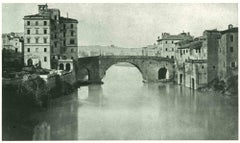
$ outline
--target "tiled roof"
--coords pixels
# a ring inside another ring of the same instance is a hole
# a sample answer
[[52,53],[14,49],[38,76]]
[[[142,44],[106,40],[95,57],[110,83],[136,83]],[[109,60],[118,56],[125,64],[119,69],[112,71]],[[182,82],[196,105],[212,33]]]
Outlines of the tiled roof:
[[222,31],[221,30],[221,34],[224,34],[230,32],[238,32],[238,27],[235,27],[233,28]]
[[202,45],[203,41],[201,40],[197,40],[199,41],[193,41],[189,43],[183,45],[178,48],[179,49],[184,49],[188,48],[193,49],[200,48]]
[[50,18],[50,17],[49,13],[42,13],[44,14],[40,14],[28,15],[24,16],[24,20],[26,18]]
[[60,21],[69,22],[76,22],[77,24],[78,20],[72,18],[60,17]]

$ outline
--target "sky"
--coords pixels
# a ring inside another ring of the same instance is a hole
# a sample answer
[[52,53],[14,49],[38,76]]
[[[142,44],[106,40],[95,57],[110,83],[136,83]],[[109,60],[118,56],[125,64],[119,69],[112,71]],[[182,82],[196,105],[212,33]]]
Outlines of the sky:
[[[113,45],[128,48],[139,48],[156,43],[157,37],[161,35],[161,33],[166,32],[172,34],[178,34],[182,32],[188,32],[195,37],[201,36],[204,30],[209,30],[217,28],[219,30],[225,30],[229,24],[238,25],[238,4],[219,4],[215,3],[201,4],[197,3],[189,4],[160,3],[144,4],[139,3],[131,4],[118,3],[106,4],[102,3],[94,4],[77,4],[68,4],[64,3],[60,4],[48,3],[48,7],[60,9],[62,16],[66,17],[68,12],[69,18],[74,18],[78,20],[78,46],[89,45]],[[24,15],[36,14],[38,11],[37,5],[42,3],[29,4],[31,3],[12,4],[4,3],[2,6],[2,33],[17,32],[23,32],[23,19]]]

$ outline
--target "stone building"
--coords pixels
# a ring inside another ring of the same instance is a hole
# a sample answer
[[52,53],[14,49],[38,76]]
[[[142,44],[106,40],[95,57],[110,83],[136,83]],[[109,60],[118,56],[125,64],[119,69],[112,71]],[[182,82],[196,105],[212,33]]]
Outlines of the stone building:
[[57,68],[56,60],[61,59],[76,59],[77,57],[78,46],[77,45],[77,25],[78,21],[76,19],[61,17],[59,9],[49,9],[47,4],[43,5],[38,5],[38,14],[24,16],[24,39],[25,37],[24,44],[25,44],[24,59],[25,64],[29,66],[33,65],[48,69]]
[[160,54],[156,54],[161,57],[165,57],[174,59],[175,57],[175,52],[177,49],[175,43],[176,43],[183,40],[191,40],[193,38],[188,31],[188,33],[182,32],[184,33],[181,33],[177,35],[171,35],[168,33],[162,33],[162,36],[160,40],[160,37],[158,37],[157,44],[158,49],[159,53]]
[[193,40],[186,40],[181,42],[177,42],[176,44],[177,48],[176,55],[176,75],[178,84],[182,84],[188,87],[195,89],[206,86],[207,84],[216,78],[217,78],[218,64],[218,55],[217,53],[219,45],[218,42],[220,35],[219,31],[215,30],[205,30],[203,34],[203,36],[196,38]]
[[238,28],[236,27],[232,27],[234,26],[230,24],[228,27],[228,29],[220,32],[221,34],[221,36],[219,40],[218,60],[218,69],[219,67],[218,73],[219,79],[224,80],[225,80],[230,77],[238,74]]
[[23,65],[23,52],[24,46],[23,41],[24,43],[23,34],[24,33],[15,33],[11,32],[13,33],[2,34],[2,63],[3,69],[9,68],[13,68],[16,67],[21,68]]

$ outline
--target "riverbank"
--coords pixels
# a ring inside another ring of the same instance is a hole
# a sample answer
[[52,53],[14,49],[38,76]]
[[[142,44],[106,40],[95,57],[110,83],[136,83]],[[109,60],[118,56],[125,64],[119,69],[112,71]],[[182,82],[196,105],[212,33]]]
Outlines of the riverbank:
[[229,78],[225,81],[217,79],[216,79],[211,82],[205,87],[198,89],[200,91],[204,91],[202,92],[209,91],[214,91],[222,95],[229,96],[238,96],[238,75],[234,76],[233,76]]

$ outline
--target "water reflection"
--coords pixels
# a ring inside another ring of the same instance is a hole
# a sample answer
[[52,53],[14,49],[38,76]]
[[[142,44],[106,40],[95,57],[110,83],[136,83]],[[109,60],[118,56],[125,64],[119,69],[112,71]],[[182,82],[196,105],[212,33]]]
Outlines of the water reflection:
[[[50,110],[34,114],[34,118],[38,120],[42,123],[45,122],[51,128],[50,139],[56,140],[65,139],[77,139],[81,140],[86,139],[96,139],[100,140],[117,139],[165,139],[237,139],[238,119],[237,99],[233,98],[227,98],[220,96],[212,96],[213,92],[203,93],[173,84],[169,83],[142,84],[141,76],[137,70],[130,67],[126,68],[118,67],[113,67],[106,75],[103,85],[92,85],[80,87],[73,94],[53,100]],[[117,74],[129,75],[123,79]]]

